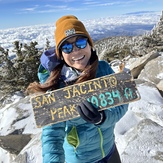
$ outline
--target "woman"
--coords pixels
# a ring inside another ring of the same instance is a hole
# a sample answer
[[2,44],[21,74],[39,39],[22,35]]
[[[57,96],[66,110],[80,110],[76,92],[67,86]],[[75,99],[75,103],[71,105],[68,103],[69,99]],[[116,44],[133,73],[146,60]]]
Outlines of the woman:
[[[114,132],[115,125],[124,115],[127,111],[128,105],[122,105],[102,111],[98,111],[91,103],[85,100],[80,103],[77,107],[80,117],[64,122],[62,122],[44,127],[42,131],[42,154],[44,163],[117,163],[121,162],[115,143]],[[114,73],[108,63],[104,61],[99,61],[95,50],[93,50],[93,42],[81,21],[79,21],[74,15],[68,15],[60,18],[56,23],[55,37],[56,45],[56,50],[52,49],[45,51],[41,57],[41,63],[38,74],[41,84],[35,82],[29,85],[27,89],[28,92],[44,92],[60,88],[92,79]]]

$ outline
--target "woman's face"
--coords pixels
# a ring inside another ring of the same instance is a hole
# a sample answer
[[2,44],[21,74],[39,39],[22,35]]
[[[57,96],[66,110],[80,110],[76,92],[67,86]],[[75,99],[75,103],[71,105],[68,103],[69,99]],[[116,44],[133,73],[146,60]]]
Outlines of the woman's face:
[[[83,44],[82,39],[84,37],[79,36],[75,36],[73,37],[72,37],[68,39],[61,45],[61,49],[63,49],[64,45],[66,45],[66,46],[72,43],[74,44],[72,44],[73,46],[73,50],[68,54],[63,51],[65,50],[62,50],[62,54],[64,60],[69,66],[77,69],[83,71],[86,66],[88,63],[91,56],[91,47],[87,41],[86,40],[86,45],[83,49],[83,46],[82,49],[77,47],[75,43],[77,40],[80,47],[81,43]],[[81,41],[78,41],[79,40]]]

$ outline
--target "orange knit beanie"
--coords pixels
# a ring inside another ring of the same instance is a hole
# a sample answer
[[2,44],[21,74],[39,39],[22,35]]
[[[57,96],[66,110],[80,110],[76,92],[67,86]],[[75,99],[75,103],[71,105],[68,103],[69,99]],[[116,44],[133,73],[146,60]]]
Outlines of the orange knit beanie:
[[59,49],[61,44],[67,39],[74,36],[78,35],[82,35],[87,37],[88,39],[89,44],[93,47],[93,42],[90,36],[85,28],[85,27],[82,22],[78,20],[78,18],[72,15],[67,15],[65,16],[64,16],[57,20],[56,25],[55,35],[56,47],[56,51],[58,58],[59,56]]

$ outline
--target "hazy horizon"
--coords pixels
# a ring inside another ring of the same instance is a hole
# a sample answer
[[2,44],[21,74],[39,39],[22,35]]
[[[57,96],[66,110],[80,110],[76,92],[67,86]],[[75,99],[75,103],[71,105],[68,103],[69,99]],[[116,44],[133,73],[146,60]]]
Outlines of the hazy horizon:
[[161,0],[149,0],[151,1],[143,0],[103,0],[99,1],[95,0],[82,0],[84,1],[76,0],[54,0],[56,1],[48,0],[40,0],[42,1],[37,0],[33,1],[34,0],[0,0],[0,19],[2,23],[0,25],[0,29],[4,29],[20,27],[35,25],[40,24],[54,23],[61,16],[69,14],[77,16],[81,20],[85,21],[86,20],[102,18],[108,17],[112,17],[124,15],[133,15],[149,13],[158,12],[162,11],[163,1]]

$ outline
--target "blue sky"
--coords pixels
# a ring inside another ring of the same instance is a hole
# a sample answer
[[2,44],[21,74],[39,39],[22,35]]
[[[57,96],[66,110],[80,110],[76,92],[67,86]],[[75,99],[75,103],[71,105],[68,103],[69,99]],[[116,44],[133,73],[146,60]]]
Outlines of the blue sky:
[[135,14],[147,12],[161,12],[163,9],[163,0],[0,0],[0,29],[19,27],[33,25],[43,24],[50,23],[54,23],[60,17],[67,14],[73,14],[77,16],[80,20],[93,19],[104,17],[111,17],[120,15],[124,14],[128,14],[132,13]]

